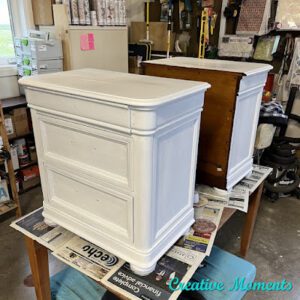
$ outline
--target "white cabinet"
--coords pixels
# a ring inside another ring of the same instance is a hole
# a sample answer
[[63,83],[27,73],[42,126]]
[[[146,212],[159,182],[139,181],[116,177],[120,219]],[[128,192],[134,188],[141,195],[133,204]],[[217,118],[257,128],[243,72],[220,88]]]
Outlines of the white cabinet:
[[[124,72],[128,72],[128,32],[127,27],[90,27],[85,28],[84,26],[69,26],[67,35],[69,43],[69,62],[70,64],[68,69],[93,68]],[[92,34],[94,41],[94,50],[83,51],[80,47],[80,42],[82,35]]]
[[210,86],[205,83],[167,79],[91,69],[83,69],[74,71],[24,78],[20,82],[25,88],[27,98],[31,111],[39,161],[44,199],[44,217],[53,221],[119,256],[130,263],[133,270],[140,274],[147,274],[153,270],[157,261],[189,227],[193,222],[193,198],[200,118],[205,90]]
[[[53,6],[53,11],[55,27],[55,37],[62,40],[64,60],[64,70],[71,70],[83,68],[93,68],[123,72],[128,72],[128,30],[126,26],[74,26],[67,24],[69,23],[66,11],[65,5],[57,4]],[[94,45],[88,50],[82,50],[82,39],[88,36],[93,41],[89,42]]]
[[176,57],[168,59],[151,60],[144,63],[145,75],[191,80],[207,81],[211,86],[206,95],[201,124],[197,173],[197,181],[216,187],[229,190],[252,170],[253,159],[252,159],[262,93],[268,73],[272,66],[265,64],[241,62],[183,57]]

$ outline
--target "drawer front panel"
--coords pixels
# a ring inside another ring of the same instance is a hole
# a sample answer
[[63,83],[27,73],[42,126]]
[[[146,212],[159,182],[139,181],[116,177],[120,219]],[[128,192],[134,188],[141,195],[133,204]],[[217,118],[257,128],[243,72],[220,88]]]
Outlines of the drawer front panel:
[[85,121],[90,123],[95,122],[100,122],[108,127],[112,128],[116,127],[119,130],[129,132],[130,124],[130,115],[128,107],[124,105],[109,105],[100,101],[90,101],[79,97],[71,96],[65,96],[57,94],[41,92],[28,89],[26,89],[26,97],[29,102],[29,106],[35,106],[40,110],[44,110],[48,111],[51,110],[51,113],[67,116],[72,116],[72,118],[83,118]]
[[104,188],[100,186],[92,185],[78,176],[67,173],[61,170],[56,170],[51,167],[44,165],[49,183],[48,190],[49,199],[47,204],[78,220],[78,222],[82,222],[93,228],[94,230],[102,232],[116,239],[120,239],[127,242],[133,242],[133,237],[132,231],[133,229],[133,199],[128,196],[119,194],[113,191]]
[[91,177],[95,180],[103,181],[123,188],[129,192],[131,183],[130,176],[131,171],[130,164],[131,140],[129,136],[106,131],[96,127],[88,126],[58,118],[50,117],[39,113],[38,116],[41,132],[41,136],[44,152],[44,160],[60,166],[72,171],[81,173]]

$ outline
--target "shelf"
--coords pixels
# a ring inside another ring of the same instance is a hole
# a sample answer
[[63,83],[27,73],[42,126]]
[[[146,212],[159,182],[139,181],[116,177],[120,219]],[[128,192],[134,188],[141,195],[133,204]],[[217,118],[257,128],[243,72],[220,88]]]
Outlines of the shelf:
[[19,194],[20,195],[29,191],[35,188],[40,186],[41,185],[40,181],[39,183],[31,187],[24,189],[23,189],[18,192]]
[[[38,165],[38,162],[37,161],[33,161],[24,166],[20,167],[19,168],[14,170],[14,172],[18,172],[19,171],[35,165]],[[0,159],[0,163],[1,165],[1,161]],[[7,171],[6,174],[8,174]]]
[[109,25],[99,26],[81,25],[69,25],[68,28],[70,30],[127,30],[127,26],[125,25],[115,25],[107,26]]
[[33,134],[33,132],[29,132],[29,133],[22,135],[14,137],[10,137],[8,138],[9,140],[10,141],[18,139],[25,138],[29,136],[32,136]]
[[[19,167],[19,168],[14,170],[14,172],[18,172],[18,171],[26,169],[35,165],[38,165],[38,162],[36,161],[31,161],[30,163],[25,166]],[[2,163],[0,158],[0,164]],[[7,171],[6,174],[8,174]]]
[[27,168],[38,164],[38,162],[37,161],[33,161],[29,163],[28,164],[18,168],[19,169],[13,170],[16,171],[22,170]]
[[5,204],[0,206],[0,216],[10,211],[14,211],[13,210],[17,209],[17,205],[13,203],[11,204]]
[[15,107],[26,106],[27,104],[27,102],[25,96],[21,96],[17,97],[3,99],[1,100],[2,108],[4,109],[17,108]]
[[279,28],[274,30],[277,32],[290,32],[288,31],[293,32],[300,32],[300,28]]

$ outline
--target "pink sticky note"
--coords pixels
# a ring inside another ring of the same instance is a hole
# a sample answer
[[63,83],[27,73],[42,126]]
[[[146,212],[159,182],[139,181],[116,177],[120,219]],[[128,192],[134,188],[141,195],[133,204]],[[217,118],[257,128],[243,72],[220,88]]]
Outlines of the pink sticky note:
[[94,38],[94,34],[93,33],[89,33],[87,34],[82,34],[80,37],[80,47],[82,51],[95,50]]
[[95,50],[94,38],[94,34],[93,33],[89,33],[88,35],[89,47],[90,50]]

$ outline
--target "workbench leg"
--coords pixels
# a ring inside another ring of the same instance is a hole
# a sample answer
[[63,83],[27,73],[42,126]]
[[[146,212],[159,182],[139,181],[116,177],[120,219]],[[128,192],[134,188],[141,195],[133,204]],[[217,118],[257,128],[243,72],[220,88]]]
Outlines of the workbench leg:
[[26,246],[30,262],[31,270],[34,283],[37,300],[51,300],[50,281],[49,274],[48,253],[47,248],[28,237],[25,237]]
[[252,194],[250,197],[248,211],[246,215],[246,219],[243,228],[241,239],[240,253],[241,257],[245,257],[247,254],[251,241],[258,211],[260,204],[262,192],[263,191],[264,181]]

